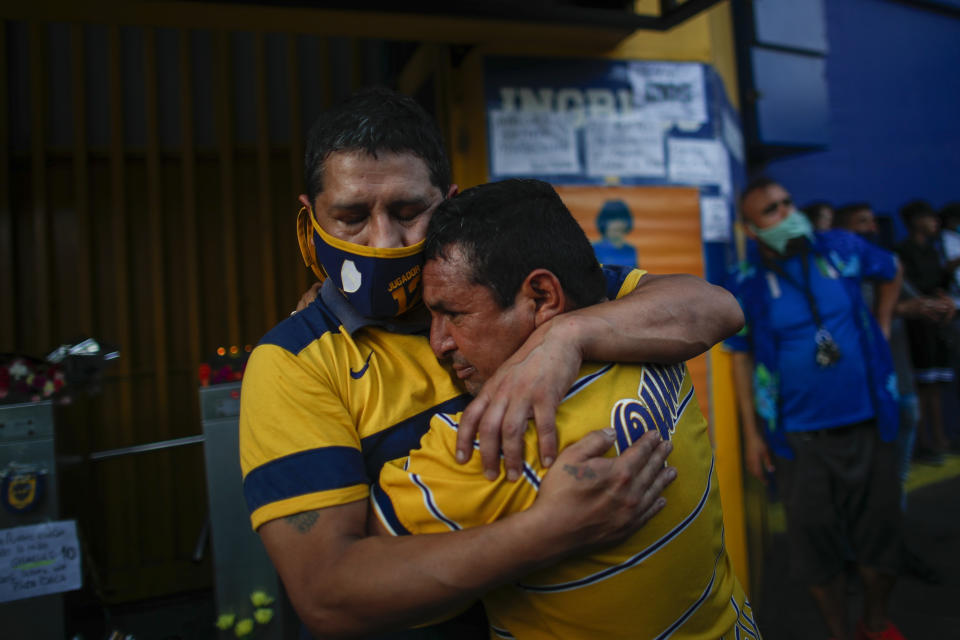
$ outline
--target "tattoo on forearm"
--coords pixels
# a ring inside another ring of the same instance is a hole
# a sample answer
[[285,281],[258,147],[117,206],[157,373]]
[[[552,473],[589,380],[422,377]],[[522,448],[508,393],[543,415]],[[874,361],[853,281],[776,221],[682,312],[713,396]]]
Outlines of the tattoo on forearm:
[[297,529],[301,533],[307,533],[311,529],[318,519],[319,515],[314,511],[310,511],[291,515],[284,518],[289,524]]
[[577,479],[592,478],[596,477],[597,473],[587,466],[580,466],[565,464],[563,470]]

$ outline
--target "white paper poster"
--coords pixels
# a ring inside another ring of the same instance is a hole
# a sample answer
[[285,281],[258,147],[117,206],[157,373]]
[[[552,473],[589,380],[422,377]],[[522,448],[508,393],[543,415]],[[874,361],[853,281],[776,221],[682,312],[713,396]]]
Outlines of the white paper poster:
[[668,175],[671,182],[689,184],[705,184],[718,185],[724,194],[730,194],[732,190],[731,176],[727,151],[721,142],[713,140],[670,138],[667,143],[668,155]]
[[493,175],[556,175],[581,173],[581,168],[577,153],[576,130],[568,114],[545,111],[505,111],[495,110],[490,112],[490,117]]
[[710,196],[702,196],[700,200],[702,240],[706,242],[727,242],[730,238],[730,225],[729,204],[725,198]]
[[82,586],[80,548],[77,538],[75,521],[68,520],[4,529],[0,530],[0,602],[4,602],[78,589]]
[[696,63],[646,62],[633,62],[628,65],[627,74],[633,93],[633,109],[645,118],[663,122],[694,123],[699,124],[708,121],[704,81],[703,67]]
[[664,129],[661,123],[643,119],[635,114],[615,115],[588,119],[584,132],[586,153],[587,175],[594,177],[617,176],[665,177],[666,173],[664,142]]

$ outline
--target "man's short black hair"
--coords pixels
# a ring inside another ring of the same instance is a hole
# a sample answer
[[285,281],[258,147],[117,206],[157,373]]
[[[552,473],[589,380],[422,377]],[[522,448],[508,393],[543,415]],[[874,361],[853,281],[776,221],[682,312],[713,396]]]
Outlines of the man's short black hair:
[[927,216],[938,217],[932,206],[926,201],[917,199],[909,202],[900,208],[899,214],[902,220],[908,228],[912,227],[913,222],[918,218]]
[[835,211],[834,215],[833,228],[846,229],[850,221],[854,214],[860,211],[867,210],[872,211],[872,207],[870,203],[866,202],[857,202],[844,205]]
[[440,204],[429,223],[424,251],[425,260],[445,258],[449,249],[457,247],[471,268],[470,281],[490,288],[501,308],[511,308],[526,276],[535,269],[544,268],[556,275],[567,296],[576,307],[584,307],[600,301],[606,296],[604,276],[592,248],[583,231],[551,185],[542,181],[527,179],[512,179],[474,187]]
[[740,194],[739,202],[741,206],[749,194],[755,191],[766,188],[773,185],[779,185],[780,183],[766,176],[759,176],[750,181]]
[[445,197],[451,181],[450,167],[440,131],[434,119],[412,98],[383,87],[372,87],[360,90],[320,115],[310,129],[305,154],[304,174],[306,192],[312,204],[323,189],[323,173],[325,161],[331,153],[342,151],[362,151],[376,157],[379,152],[410,153],[422,159],[427,166],[432,184],[440,189]]
[[950,222],[960,223],[960,201],[950,202],[942,207],[939,213],[941,220],[941,224],[945,227],[953,228],[953,224]]

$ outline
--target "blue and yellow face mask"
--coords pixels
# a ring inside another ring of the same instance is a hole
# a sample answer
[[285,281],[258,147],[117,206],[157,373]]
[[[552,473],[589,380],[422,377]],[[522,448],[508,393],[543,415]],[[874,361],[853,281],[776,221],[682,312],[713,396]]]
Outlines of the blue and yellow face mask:
[[386,318],[400,316],[420,301],[422,293],[421,278],[423,261],[422,254],[424,241],[402,248],[374,248],[348,242],[334,237],[324,231],[317,222],[311,208],[304,207],[299,210],[297,222],[298,239],[304,262],[322,282],[329,277],[358,313],[368,318]]

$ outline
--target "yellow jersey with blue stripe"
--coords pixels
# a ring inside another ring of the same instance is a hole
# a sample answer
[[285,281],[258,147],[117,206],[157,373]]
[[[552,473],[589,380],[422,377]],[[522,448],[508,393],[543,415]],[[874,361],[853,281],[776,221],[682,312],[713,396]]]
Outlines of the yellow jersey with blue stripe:
[[[487,594],[483,599],[491,625],[491,637],[532,639],[547,638],[666,638],[703,639],[759,637],[745,593],[735,577],[723,540],[723,524],[713,452],[686,366],[593,364],[584,365],[581,375],[557,410],[557,427],[560,448],[577,441],[607,417],[618,438],[608,456],[623,450],[647,431],[655,430],[675,446],[669,462],[678,469],[678,478],[665,490],[666,506],[656,517],[621,545],[580,558],[568,560]],[[479,455],[463,466],[454,461],[459,415],[435,415],[419,449],[384,466],[378,483],[371,486],[372,505],[381,521],[394,535],[444,532],[482,525],[531,506],[545,471],[540,465],[533,426],[526,431],[524,475],[517,483],[507,482],[503,474],[493,483],[483,477]]]
[[[471,400],[457,384],[451,370],[439,363],[431,350],[424,323],[416,333],[398,333],[396,328],[376,326],[349,316],[348,303],[337,293],[324,290],[308,308],[282,321],[262,339],[250,356],[241,386],[240,453],[245,495],[254,529],[268,521],[298,513],[365,499],[384,462],[409,454],[429,428],[430,417],[438,413],[457,413]],[[643,271],[606,267],[607,297],[614,298],[635,289]]]

